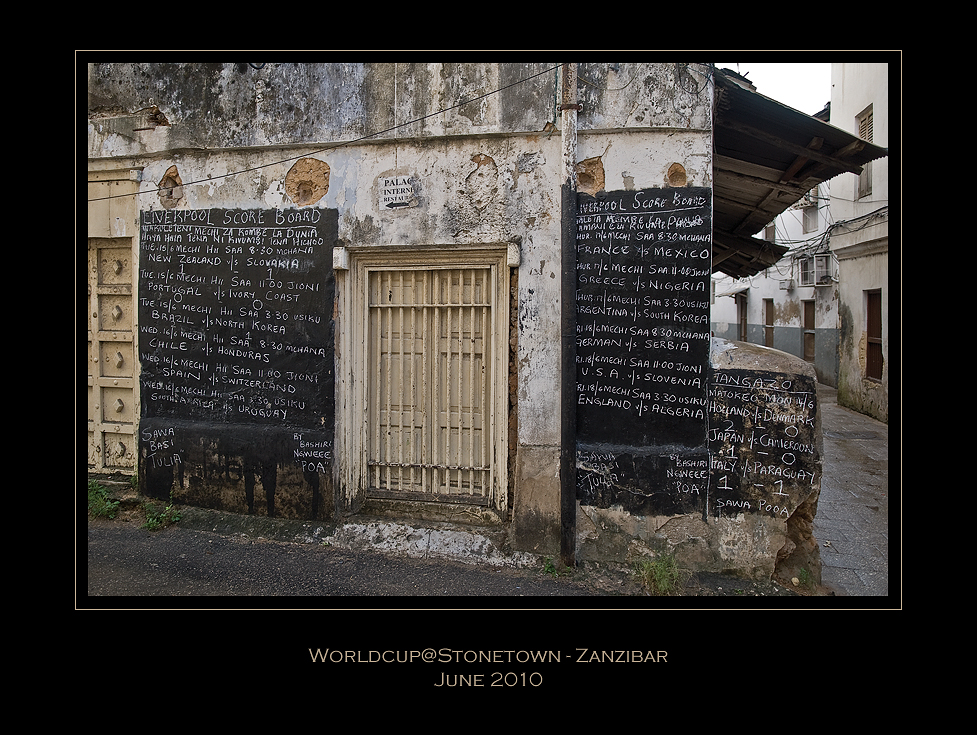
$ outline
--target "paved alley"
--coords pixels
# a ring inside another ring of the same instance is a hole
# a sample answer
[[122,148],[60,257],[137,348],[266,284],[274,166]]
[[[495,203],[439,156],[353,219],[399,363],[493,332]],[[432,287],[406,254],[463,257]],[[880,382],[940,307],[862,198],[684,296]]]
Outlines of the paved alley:
[[843,596],[889,596],[889,483],[888,425],[838,405],[836,389],[818,384],[818,392],[824,438],[823,478],[818,510],[814,523],[814,534],[820,546],[823,584]]

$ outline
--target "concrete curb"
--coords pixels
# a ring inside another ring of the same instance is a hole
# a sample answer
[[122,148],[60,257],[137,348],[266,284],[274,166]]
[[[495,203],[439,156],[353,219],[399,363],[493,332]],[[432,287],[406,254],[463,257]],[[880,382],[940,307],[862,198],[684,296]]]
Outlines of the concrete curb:
[[442,559],[466,563],[521,568],[542,566],[543,558],[534,554],[508,550],[502,533],[494,534],[433,524],[419,525],[375,519],[335,524],[242,515],[207,509],[181,506],[182,515],[179,525],[185,528],[212,532],[227,536],[269,540],[290,543],[330,545],[347,550],[402,555],[422,559]]
[[355,551],[361,550],[401,554],[417,558],[440,558],[468,563],[481,564],[485,563],[497,566],[532,567],[542,564],[539,556],[522,552],[508,552],[495,540],[474,531],[444,528],[423,527],[400,523],[381,521],[364,523],[348,523],[338,526],[332,535],[322,537],[322,542]]

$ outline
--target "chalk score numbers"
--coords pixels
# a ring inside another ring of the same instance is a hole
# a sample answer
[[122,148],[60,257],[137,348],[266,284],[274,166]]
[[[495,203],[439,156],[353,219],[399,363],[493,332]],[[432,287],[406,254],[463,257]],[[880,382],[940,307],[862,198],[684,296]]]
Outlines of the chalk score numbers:
[[810,378],[752,371],[718,370],[713,373],[709,386],[710,426],[708,435],[711,477],[710,485],[711,513],[718,517],[747,513],[760,513],[787,519],[820,482],[820,452],[817,442],[817,403],[815,386]]

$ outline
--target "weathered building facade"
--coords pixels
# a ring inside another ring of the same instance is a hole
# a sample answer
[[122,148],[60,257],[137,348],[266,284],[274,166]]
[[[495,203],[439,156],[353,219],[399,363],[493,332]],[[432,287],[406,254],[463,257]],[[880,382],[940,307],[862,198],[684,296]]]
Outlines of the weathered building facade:
[[[718,72],[707,64],[367,64],[181,64],[91,63],[89,69],[88,378],[89,471],[137,470],[141,488],[150,495],[223,510],[322,520],[377,514],[502,527],[514,548],[539,554],[619,560],[668,550],[692,567],[767,575],[805,541],[789,525],[816,510],[820,454],[812,375],[783,356],[756,356],[709,337],[709,281],[718,254],[731,273],[762,266],[775,256],[745,234],[729,232],[719,205],[714,151]],[[750,453],[759,429],[779,459],[767,462]]]
[[[713,333],[718,336],[768,346],[796,355],[814,366],[819,382],[838,388],[838,402],[882,421],[888,421],[889,339],[889,308],[888,227],[890,196],[887,157],[883,156],[816,186],[765,227],[764,236],[789,250],[780,261],[756,275],[736,279],[722,273],[714,274]],[[888,81],[890,70],[887,63],[832,63],[831,103],[818,116],[868,145],[887,147],[889,134]]]
[[[860,174],[841,177],[831,184],[832,210],[835,219],[841,223],[832,233],[832,250],[838,260],[840,328],[838,399],[840,403],[885,422],[889,420],[889,380],[895,352],[890,353],[890,316],[891,288],[889,264],[889,223],[890,199],[899,189],[898,185],[890,186],[888,158],[879,158],[866,164]],[[863,140],[882,146],[890,145],[889,65],[870,63],[832,64],[832,123]]]
[[831,226],[827,184],[822,184],[812,190],[765,229],[763,233],[773,241],[791,249],[785,257],[759,274],[736,280],[719,272],[713,276],[712,330],[715,336],[771,347],[802,358],[813,366],[819,383],[834,387],[838,386],[839,352],[838,261],[829,244],[835,228]]

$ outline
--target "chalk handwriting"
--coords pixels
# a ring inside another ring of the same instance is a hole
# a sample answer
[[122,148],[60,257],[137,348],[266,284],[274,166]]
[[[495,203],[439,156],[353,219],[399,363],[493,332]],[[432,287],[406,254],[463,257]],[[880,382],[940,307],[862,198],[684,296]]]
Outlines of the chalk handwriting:
[[[231,423],[321,427],[331,389],[331,252],[322,209],[296,210],[178,210],[140,212],[139,345],[144,417],[173,418]],[[331,448],[316,446],[297,449],[296,462],[330,462]],[[167,437],[141,437],[148,449],[166,449]]]

